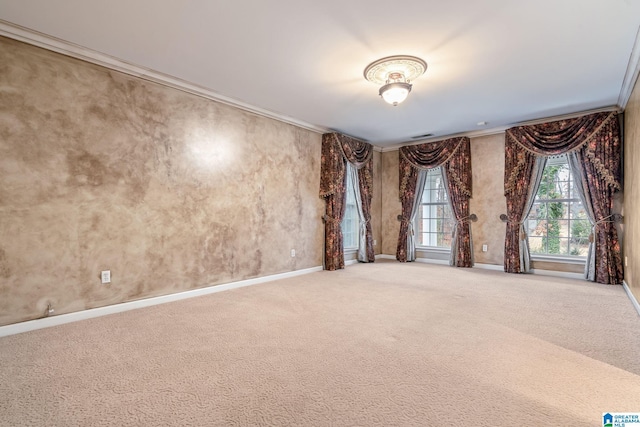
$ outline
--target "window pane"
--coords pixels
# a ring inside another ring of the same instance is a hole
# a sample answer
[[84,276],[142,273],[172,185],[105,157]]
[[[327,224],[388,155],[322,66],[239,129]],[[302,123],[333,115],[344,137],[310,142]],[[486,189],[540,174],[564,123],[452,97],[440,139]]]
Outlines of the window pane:
[[425,188],[422,195],[421,204],[415,223],[416,233],[416,244],[420,246],[450,248],[451,244],[451,234],[455,223],[449,206],[447,193],[440,168],[428,171],[426,179]]
[[544,215],[545,209],[544,211],[543,203],[539,202],[535,202],[533,206],[531,212],[529,216],[530,219],[541,219],[545,217]]
[[568,164],[566,156],[550,158],[545,168],[539,189],[536,195],[536,200],[526,222],[526,226],[531,254],[541,254],[569,256],[585,256],[588,249],[588,236],[590,232],[591,225],[587,218],[585,210],[577,193],[573,188],[574,182]]
[[343,247],[346,249],[357,249],[359,245],[359,228],[359,217],[355,200],[355,195],[354,184],[348,169],[347,170],[345,208],[345,213],[341,225],[343,236]]

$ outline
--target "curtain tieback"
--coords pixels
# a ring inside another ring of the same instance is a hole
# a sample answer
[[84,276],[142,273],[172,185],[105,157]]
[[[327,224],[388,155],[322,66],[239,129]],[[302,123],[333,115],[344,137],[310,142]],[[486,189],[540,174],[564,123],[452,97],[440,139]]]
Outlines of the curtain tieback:
[[458,220],[456,220],[456,225],[465,222],[475,222],[479,219],[478,218],[476,214],[472,214],[468,216],[460,219]]
[[415,233],[413,225],[413,221],[412,221],[409,219],[404,218],[402,215],[398,215],[397,218],[397,220],[403,224],[406,224],[408,228],[408,233],[412,236],[416,235],[415,234]]
[[458,225],[462,224],[466,222],[475,222],[479,219],[478,218],[476,214],[472,214],[468,216],[455,221],[454,226],[452,232],[452,236],[455,236],[455,233],[457,229]]
[[594,223],[592,227],[592,231],[589,236],[589,243],[593,243],[595,239],[594,235],[596,230],[596,227],[604,223],[617,223],[622,222],[623,217],[619,214],[612,214]]
[[505,214],[500,214],[500,219],[502,222],[519,225],[520,227],[520,240],[524,240],[523,241],[527,239],[527,235],[524,226],[524,221],[519,220],[515,220],[509,219],[509,217]]
[[402,215],[399,215],[398,214],[397,219],[399,222],[408,224],[412,222],[411,220],[402,217]]

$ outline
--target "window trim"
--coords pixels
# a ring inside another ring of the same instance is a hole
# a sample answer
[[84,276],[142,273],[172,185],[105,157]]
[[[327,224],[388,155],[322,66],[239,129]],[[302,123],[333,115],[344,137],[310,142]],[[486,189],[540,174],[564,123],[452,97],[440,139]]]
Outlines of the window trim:
[[416,250],[420,251],[421,252],[437,254],[450,254],[451,252],[451,248],[442,247],[430,246],[425,246],[417,245],[416,243]]
[[[350,179],[351,175],[347,165],[345,181],[346,179],[346,190],[344,204],[345,213],[340,225],[343,236],[343,253],[347,254],[347,253],[351,254],[359,251],[360,247],[360,239],[359,235],[360,229],[360,216],[358,211],[357,202],[355,199],[355,183]],[[352,232],[355,234],[355,246],[345,246],[346,241],[342,227],[347,217],[347,211],[350,205],[355,208],[354,225]],[[354,204],[348,204],[349,196],[353,192],[354,198]],[[352,186],[347,185],[351,182]]]
[[[418,223],[421,219],[417,214],[413,221],[413,225],[416,235],[414,236],[415,240],[415,248],[421,252],[436,254],[451,254],[451,247],[434,246],[424,245],[418,243],[421,239],[418,238]],[[421,196],[420,202],[420,206],[445,206],[451,209],[448,191],[445,186],[444,190],[446,191],[447,200],[441,202],[423,203]],[[424,179],[429,180],[429,174],[438,169],[441,177],[443,174],[441,167],[427,170],[427,175]],[[449,219],[453,223],[455,223],[455,219],[453,217]],[[451,212],[452,216],[453,212]]]
[[[584,265],[588,257],[579,255],[542,254],[536,253],[532,253],[530,249],[530,258],[532,261],[547,262],[554,262],[558,263]],[[559,155],[548,157],[545,165],[545,169],[549,166],[567,166],[570,176],[570,181],[576,182],[569,164],[569,160],[566,154]],[[572,202],[578,201],[582,203],[580,196],[572,198],[552,199],[547,198],[534,200],[534,203],[566,203],[570,206]],[[569,223],[568,227],[571,228],[571,222],[575,220],[570,218],[563,219]],[[527,234],[527,242],[529,243],[530,236]],[[524,220],[529,222],[529,216]]]
[[587,258],[586,256],[570,255],[552,255],[534,254],[530,254],[531,261],[547,262],[551,262],[569,264],[585,265]]

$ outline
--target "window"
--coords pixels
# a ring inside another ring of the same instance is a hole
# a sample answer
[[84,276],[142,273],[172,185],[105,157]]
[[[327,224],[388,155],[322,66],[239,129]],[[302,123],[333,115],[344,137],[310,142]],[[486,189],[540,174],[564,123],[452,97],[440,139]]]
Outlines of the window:
[[350,171],[350,165],[348,165],[346,173],[347,177],[346,182],[346,200],[345,213],[341,225],[343,237],[343,245],[344,249],[357,249],[359,245],[359,216],[356,203],[356,199],[354,183]]
[[453,227],[455,223],[451,211],[449,204],[447,191],[444,182],[441,169],[437,168],[428,171],[419,209],[415,220],[416,240],[416,246],[443,248],[450,248],[451,244]]
[[591,225],[579,196],[574,187],[574,179],[569,168],[567,156],[550,157],[547,161],[533,207],[526,221],[526,228],[531,254],[586,257],[588,250],[589,243],[588,237],[591,232]]

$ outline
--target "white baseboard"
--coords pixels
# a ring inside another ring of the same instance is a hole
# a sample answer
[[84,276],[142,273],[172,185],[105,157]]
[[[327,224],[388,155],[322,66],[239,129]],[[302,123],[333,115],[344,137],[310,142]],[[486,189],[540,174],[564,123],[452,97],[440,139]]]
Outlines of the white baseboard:
[[583,273],[564,272],[560,271],[536,269],[532,269],[529,271],[533,274],[539,275],[556,277],[563,278],[586,280]]
[[504,266],[502,265],[489,264],[479,263],[474,263],[473,267],[475,268],[491,270],[498,271],[504,271]]
[[637,312],[640,317],[640,304],[631,291],[628,285],[624,280],[623,283],[623,287]]
[[292,277],[308,274],[313,272],[322,271],[322,266],[309,268],[244,280],[222,284],[171,294],[101,307],[65,314],[27,321],[0,327],[0,337],[26,332],[73,322],[122,312],[156,305],[215,293]]
[[[584,275],[581,273],[575,273],[549,270],[535,269],[531,269],[531,273],[533,274],[563,278],[580,279],[584,279]],[[504,266],[492,264],[474,263],[473,267],[475,268],[499,271],[504,271]],[[423,258],[417,258],[415,262],[444,265],[449,265],[448,260],[443,260]],[[376,255],[376,259],[391,259],[396,260],[395,256],[382,254],[380,255]]]
[[416,258],[415,262],[431,264],[445,265],[449,266],[449,260],[436,259],[426,258]]
[[[448,260],[443,260],[424,258],[416,258],[415,262],[423,263],[438,264],[445,265],[449,265],[449,264]],[[396,260],[396,256],[392,255],[382,254],[376,255],[375,259],[385,259]]]
[[[530,272],[532,274],[555,277],[564,278],[580,279],[584,279],[584,275],[581,273],[566,272],[551,270],[535,269],[531,269]],[[474,268],[486,269],[490,270],[499,271],[504,271],[504,266],[502,265],[489,264],[475,263]]]

